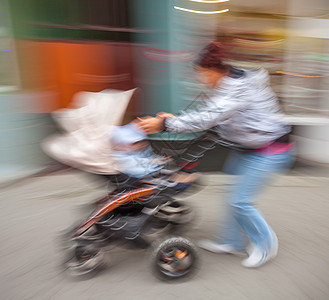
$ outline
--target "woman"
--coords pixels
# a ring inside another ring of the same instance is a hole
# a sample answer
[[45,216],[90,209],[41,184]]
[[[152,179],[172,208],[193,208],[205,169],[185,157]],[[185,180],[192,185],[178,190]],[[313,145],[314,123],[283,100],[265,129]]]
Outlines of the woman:
[[[210,251],[220,253],[239,253],[243,251],[248,253],[249,257],[242,261],[242,265],[246,267],[259,267],[277,255],[278,243],[276,235],[259,211],[253,204],[261,189],[270,177],[271,173],[282,170],[292,164],[294,144],[289,142],[288,135],[291,129],[289,125],[280,120],[280,110],[277,99],[269,85],[268,73],[263,69],[256,71],[250,71],[237,69],[223,63],[222,58],[222,49],[220,44],[213,42],[203,49],[195,63],[195,67],[200,76],[200,80],[214,90],[214,96],[208,100],[200,111],[191,112],[177,116],[165,113],[159,114],[156,118],[148,117],[140,120],[139,126],[148,133],[153,133],[164,130],[174,133],[193,132],[206,130],[212,128],[220,137],[239,145],[242,151],[233,151],[226,163],[225,170],[239,176],[233,187],[227,202],[230,209],[221,237],[213,241],[201,241],[200,246]],[[245,237],[249,239],[249,246]]]

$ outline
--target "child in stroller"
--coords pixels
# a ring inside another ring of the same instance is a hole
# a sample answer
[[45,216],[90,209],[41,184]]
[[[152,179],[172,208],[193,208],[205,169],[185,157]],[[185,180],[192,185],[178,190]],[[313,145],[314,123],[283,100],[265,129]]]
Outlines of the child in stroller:
[[[162,174],[170,173],[170,170],[166,169],[171,161],[169,156],[165,157],[154,154],[151,146],[147,140],[147,135],[139,128],[137,123],[135,121],[123,126],[117,126],[110,128],[110,135],[112,139],[113,150],[112,152],[115,159],[118,163],[118,170],[122,173],[134,178],[143,178],[149,176],[153,178]],[[194,182],[197,178],[197,174],[192,172],[192,174],[180,171],[170,176],[169,181],[176,183],[176,187],[184,189],[190,183]]]

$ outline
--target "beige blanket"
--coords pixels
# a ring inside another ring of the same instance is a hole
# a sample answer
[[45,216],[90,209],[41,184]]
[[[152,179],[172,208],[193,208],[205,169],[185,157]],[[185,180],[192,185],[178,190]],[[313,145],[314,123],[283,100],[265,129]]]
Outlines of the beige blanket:
[[123,117],[130,100],[136,89],[127,91],[107,90],[98,93],[84,92],[80,92],[75,95],[72,102],[72,108],[59,110],[52,113],[53,117],[60,126],[63,132],[49,137],[42,142],[42,147],[47,154],[59,161],[70,166],[84,170],[88,172],[99,174],[114,174],[118,172],[116,164],[111,153],[111,145],[110,141],[111,127],[121,125]]

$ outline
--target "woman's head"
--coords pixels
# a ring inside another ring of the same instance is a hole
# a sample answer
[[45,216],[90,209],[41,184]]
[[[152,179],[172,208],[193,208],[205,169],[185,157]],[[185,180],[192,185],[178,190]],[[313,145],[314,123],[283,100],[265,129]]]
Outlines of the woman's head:
[[211,42],[199,53],[199,57],[194,61],[195,69],[201,74],[200,81],[212,88],[216,87],[224,76],[228,74],[230,67],[229,65],[223,63],[223,58],[225,57],[222,45],[216,42]]

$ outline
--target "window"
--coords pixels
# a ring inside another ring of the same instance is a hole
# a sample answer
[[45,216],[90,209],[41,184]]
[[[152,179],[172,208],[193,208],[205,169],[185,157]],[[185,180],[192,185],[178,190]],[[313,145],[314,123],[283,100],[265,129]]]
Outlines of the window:
[[17,64],[16,57],[15,46],[12,38],[11,31],[11,22],[10,18],[8,2],[4,0],[0,1],[0,21],[1,19],[0,26],[0,92],[4,92],[11,91],[18,89],[19,85],[19,77]]
[[94,40],[117,41],[130,41],[130,33],[134,31],[131,27],[129,13],[129,4],[131,0],[55,0],[24,0],[24,2],[17,0],[11,0],[14,9],[15,25],[15,30],[18,37],[40,39],[69,40]]
[[93,26],[97,26],[117,28],[130,28],[129,7],[129,0],[84,0],[80,2],[80,19],[82,24]]

